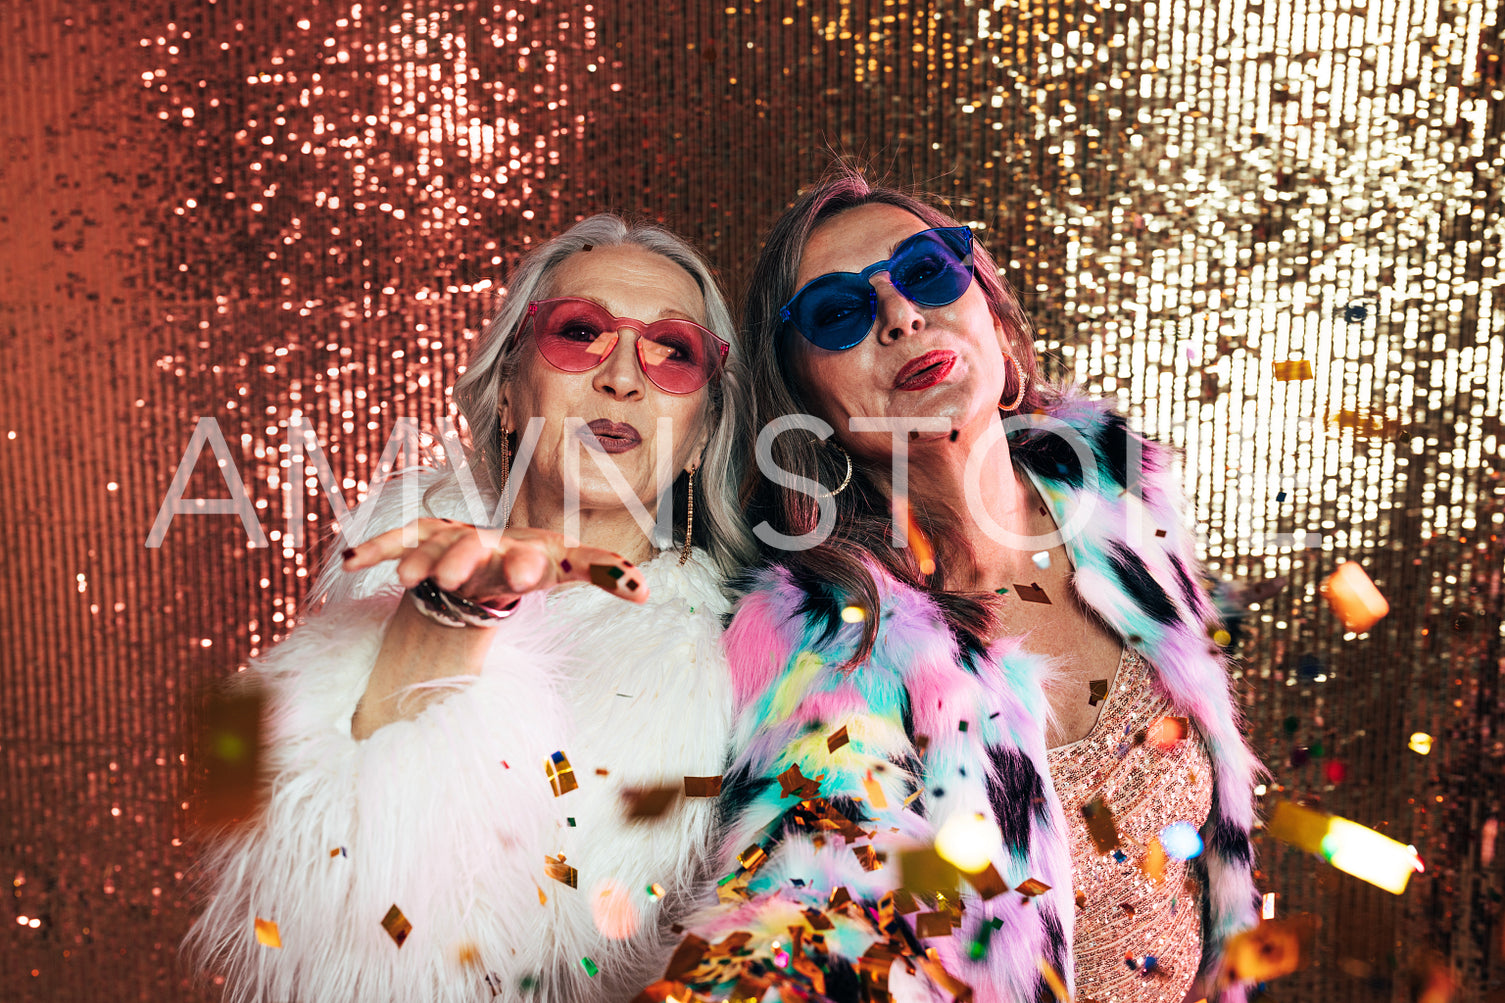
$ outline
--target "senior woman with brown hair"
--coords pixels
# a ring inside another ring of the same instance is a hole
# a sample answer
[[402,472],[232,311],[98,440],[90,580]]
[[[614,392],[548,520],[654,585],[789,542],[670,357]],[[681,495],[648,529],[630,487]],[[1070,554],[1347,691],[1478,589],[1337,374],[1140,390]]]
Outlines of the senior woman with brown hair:
[[[678,800],[646,812],[635,792],[683,790],[688,779],[720,775],[730,720],[730,690],[721,648],[724,574],[740,566],[751,542],[735,502],[736,386],[726,364],[731,319],[709,268],[687,244],[665,231],[603,215],[589,218],[526,256],[454,393],[472,434],[464,466],[406,474],[354,517],[366,529],[323,576],[325,601],[247,673],[270,688],[269,796],[262,817],[212,848],[203,866],[210,901],[187,941],[199,969],[223,978],[227,1000],[316,1002],[620,999],[665,962],[673,941],[667,929],[703,890],[713,811],[709,798]],[[477,528],[474,501],[506,528]]]
[[757,996],[762,986],[838,1000],[927,997],[926,986],[980,1001],[1094,1000],[1157,1003],[1244,995],[1219,972],[1223,943],[1257,918],[1249,836],[1256,762],[1243,741],[1222,656],[1208,638],[1213,619],[1165,448],[1138,437],[1109,405],[1042,383],[1029,322],[972,231],[924,201],[842,171],[805,194],[775,225],[753,275],[742,326],[761,466],[775,475],[749,480],[750,520],[769,554],[751,576],[725,639],[739,708],[723,802],[730,834],[722,849],[722,905],[700,916],[655,995]]

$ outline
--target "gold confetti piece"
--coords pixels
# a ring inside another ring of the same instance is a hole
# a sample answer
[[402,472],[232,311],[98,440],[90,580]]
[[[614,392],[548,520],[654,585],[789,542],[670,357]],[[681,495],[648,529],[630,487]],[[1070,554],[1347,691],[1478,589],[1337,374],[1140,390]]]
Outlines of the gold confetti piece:
[[834,909],[852,901],[849,892],[845,886],[838,886],[832,890],[828,900],[828,909]]
[[904,499],[902,506],[908,544],[912,550],[921,574],[928,576],[934,574],[937,566],[934,557],[934,550],[930,542],[914,517],[906,499]]
[[1313,372],[1310,361],[1305,359],[1298,359],[1273,363],[1274,378],[1279,381],[1296,381],[1313,379]]
[[833,929],[834,925],[822,910],[811,908],[806,908],[803,913],[807,922],[813,930],[822,931]]
[[411,932],[412,926],[395,903],[394,903],[380,922],[383,927],[400,949]]
[[1357,823],[1288,802],[1279,802],[1266,825],[1271,836],[1320,856],[1338,869],[1398,895],[1404,892],[1411,874],[1422,869],[1420,862],[1411,848]]
[[924,793],[923,788],[916,790],[906,797],[903,803],[904,806],[907,807]]
[[1051,886],[1045,884],[1033,878],[1029,878],[1018,886],[1016,890],[1027,898],[1031,898],[1039,895],[1051,889]]
[[686,797],[717,797],[721,794],[723,776],[705,777],[684,777],[684,793]]
[[281,949],[280,931],[277,922],[255,918],[254,923],[254,930],[257,941],[267,947]]
[[843,622],[851,624],[864,622],[867,616],[866,610],[862,606],[856,605],[848,605],[841,610],[841,617]]
[[201,794],[190,802],[193,822],[209,828],[248,821],[260,811],[265,792],[260,776],[263,753],[263,722],[267,694],[260,686],[237,679],[236,683],[218,687],[210,691],[204,710],[197,743],[197,754],[205,769],[204,783]]
[[994,865],[990,862],[984,869],[976,873],[962,873],[966,880],[973,888],[982,900],[986,901],[1009,890],[1008,886]]
[[547,897],[541,887],[535,881],[535,887],[537,891],[540,905],[547,905]]
[[1019,598],[1028,602],[1043,604],[1052,604],[1044,589],[1034,583],[1025,586],[1014,582],[1014,589]]
[[665,894],[665,889],[660,883],[650,883],[645,890],[649,898],[656,900],[662,898]]
[[[564,854],[560,854],[556,859],[545,854],[545,872],[547,876],[572,888],[578,888],[578,872],[576,868],[566,863]],[[539,898],[543,898],[541,890]]]
[[1288,919],[1263,921],[1255,928],[1238,933],[1229,939],[1225,948],[1225,969],[1231,978],[1241,981],[1264,981],[1296,972],[1311,962],[1317,923],[1313,916],[1296,916]]
[[480,955],[474,944],[468,943],[461,943],[456,950],[456,962],[463,967],[480,967]]
[[862,782],[867,793],[868,799],[874,809],[882,810],[888,807],[886,795],[880,783],[874,779],[870,770]]
[[743,868],[749,872],[755,872],[767,859],[767,852],[760,844],[753,844],[739,854],[739,862]]
[[1388,603],[1358,563],[1347,560],[1322,582],[1321,591],[1331,609],[1343,622],[1346,629],[1361,633],[1368,630],[1389,612]]
[[1168,857],[1158,838],[1152,838],[1147,848],[1146,856],[1139,865],[1140,869],[1152,882],[1158,884],[1164,881],[1164,870],[1168,861]]
[[1057,1003],[1069,1003],[1070,997],[1065,984],[1060,975],[1052,965],[1042,956],[1037,958],[1037,965],[1042,977],[1050,988],[1055,997]]
[[827,737],[828,751],[833,753],[838,749],[848,744],[849,740],[848,729],[845,724],[839,729]]
[[664,974],[665,980],[678,981],[699,967],[710,948],[709,942],[693,934],[686,934],[671,957]]
[[915,922],[915,935],[922,940],[937,937],[949,936],[952,927],[949,914],[941,912],[932,912],[919,915]]
[[1267,920],[1275,918],[1277,893],[1273,892],[1266,892],[1262,897],[1261,918]]
[[609,775],[609,771],[604,768],[595,768],[595,775],[604,777]]
[[625,788],[620,792],[626,816],[629,820],[640,821],[658,818],[666,813],[681,791],[678,787],[645,787],[641,788]]
[[1155,747],[1163,751],[1170,751],[1189,734],[1189,719],[1183,717],[1165,716],[1157,719],[1146,731],[1146,740]]
[[943,966],[935,955],[934,948],[928,950],[925,956],[918,957],[914,960],[936,984],[951,995],[955,1003],[970,1003],[973,997],[973,988],[952,976]]
[[1424,756],[1429,755],[1432,748],[1433,742],[1432,736],[1424,732],[1415,732],[1410,737],[1408,743],[1408,747],[1412,751]]
[[853,852],[865,871],[874,871],[883,868],[884,857],[871,845],[853,846]]
[[1095,706],[1108,696],[1109,679],[1098,679],[1089,681],[1089,706]]
[[1120,837],[1112,814],[1105,801],[1100,796],[1081,806],[1081,810],[1091,838],[1099,854],[1109,854],[1120,845]]
[[546,772],[555,796],[559,797],[578,788],[573,769],[566,756],[562,751],[555,751],[546,762]]
[[915,895],[928,896],[942,893],[954,896],[960,880],[957,868],[945,859],[932,847],[902,850],[898,854],[898,865],[900,873],[900,885]]
[[821,774],[814,778],[804,776],[799,765],[795,764],[791,766],[778,777],[781,787],[781,798],[794,796],[803,799],[812,798],[818,795],[820,782],[825,779],[825,774]]

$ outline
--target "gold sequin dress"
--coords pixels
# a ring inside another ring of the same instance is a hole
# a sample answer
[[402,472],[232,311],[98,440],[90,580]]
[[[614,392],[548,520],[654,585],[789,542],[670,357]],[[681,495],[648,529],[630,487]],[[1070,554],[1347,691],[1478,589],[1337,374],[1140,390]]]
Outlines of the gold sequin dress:
[[[1161,829],[1175,822],[1187,822],[1199,830],[1210,812],[1213,780],[1208,756],[1194,730],[1167,750],[1144,740],[1145,731],[1160,718],[1178,714],[1155,683],[1145,658],[1126,648],[1096,723],[1086,738],[1048,751],[1048,765],[1068,822],[1077,909],[1074,942],[1077,1003],[1181,1003],[1194,981],[1201,953],[1200,893],[1185,861],[1166,858],[1160,881],[1147,874],[1144,864]],[[1121,841],[1115,853],[1100,854],[1088,831],[1082,807],[1100,797],[1109,807]]]

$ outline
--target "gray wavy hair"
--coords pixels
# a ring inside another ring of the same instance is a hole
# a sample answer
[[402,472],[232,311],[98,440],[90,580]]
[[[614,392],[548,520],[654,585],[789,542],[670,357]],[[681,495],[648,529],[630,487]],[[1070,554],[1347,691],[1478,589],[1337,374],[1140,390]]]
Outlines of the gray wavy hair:
[[[524,346],[518,337],[530,302],[549,297],[552,271],[567,258],[585,248],[636,245],[669,259],[693,277],[704,298],[707,327],[732,346],[727,367],[708,385],[704,414],[710,432],[696,483],[694,543],[706,549],[723,573],[729,575],[744,566],[754,552],[754,544],[736,497],[742,474],[737,443],[743,436],[743,387],[735,325],[710,265],[685,241],[662,228],[604,213],[587,218],[528,254],[513,274],[502,305],[475,345],[464,374],[455,383],[454,398],[470,429],[470,465],[481,470],[498,498],[505,489],[497,402],[504,387],[516,376]],[[680,474],[669,498],[685,499],[685,474]]]

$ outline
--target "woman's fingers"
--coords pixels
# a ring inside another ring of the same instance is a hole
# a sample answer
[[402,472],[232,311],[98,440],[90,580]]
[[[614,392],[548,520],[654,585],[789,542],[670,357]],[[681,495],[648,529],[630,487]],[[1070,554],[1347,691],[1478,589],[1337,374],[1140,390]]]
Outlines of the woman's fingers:
[[407,551],[417,546],[429,537],[441,532],[451,531],[462,525],[448,520],[434,519],[419,519],[383,533],[345,551],[343,556],[345,571],[355,571],[374,566],[388,560],[401,559]]
[[642,571],[612,551],[579,545],[579,541],[556,532],[523,527],[505,532],[439,519],[420,519],[386,532],[344,552],[344,568],[348,571],[362,570],[388,560],[397,560],[397,579],[408,589],[431,577],[442,588],[481,601],[505,599],[568,581],[589,582],[612,594],[637,603],[646,602],[649,591]]
[[639,604],[646,602],[649,592],[647,583],[640,569],[613,552],[598,548],[583,546],[575,546],[566,549],[559,563],[561,580],[586,581],[614,595]]

